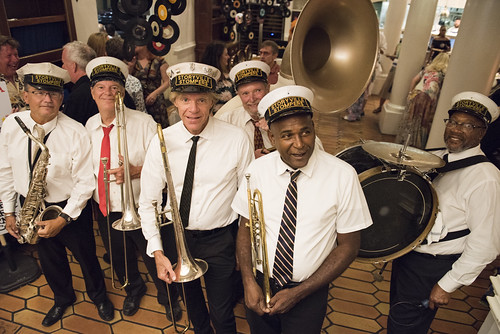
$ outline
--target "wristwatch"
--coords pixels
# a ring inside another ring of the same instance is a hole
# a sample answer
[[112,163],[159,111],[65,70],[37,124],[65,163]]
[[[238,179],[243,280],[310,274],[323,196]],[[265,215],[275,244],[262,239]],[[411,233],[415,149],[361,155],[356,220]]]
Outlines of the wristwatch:
[[72,218],[67,214],[63,212],[62,211],[59,215],[59,217],[63,218],[64,220],[65,218],[66,224],[69,224],[72,220]]

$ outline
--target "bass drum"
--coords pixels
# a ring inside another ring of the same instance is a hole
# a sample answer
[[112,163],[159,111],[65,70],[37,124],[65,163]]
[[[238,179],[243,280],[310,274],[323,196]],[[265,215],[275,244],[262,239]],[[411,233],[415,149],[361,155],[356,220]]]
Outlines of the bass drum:
[[371,263],[386,262],[399,257],[409,252],[421,243],[430,231],[434,223],[437,212],[438,202],[436,193],[430,182],[417,171],[411,168],[404,171],[405,176],[401,180],[399,168],[385,168],[379,160],[362,149],[360,144],[338,153],[337,157],[349,163],[356,169],[370,212],[374,224],[361,231],[361,243],[358,260]]

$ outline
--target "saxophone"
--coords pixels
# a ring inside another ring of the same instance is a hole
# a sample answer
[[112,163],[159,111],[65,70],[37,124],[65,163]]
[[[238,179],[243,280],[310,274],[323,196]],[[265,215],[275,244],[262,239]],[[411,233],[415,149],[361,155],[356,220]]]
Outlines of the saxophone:
[[39,227],[36,223],[39,221],[54,219],[62,212],[62,208],[56,205],[52,205],[46,208],[44,199],[46,195],[46,185],[47,167],[49,164],[50,153],[46,145],[33,135],[20,118],[15,115],[15,119],[29,138],[39,146],[41,153],[33,169],[33,173],[27,194],[19,215],[17,223],[20,237],[17,241],[22,244],[25,243],[36,244],[39,240],[38,231]]

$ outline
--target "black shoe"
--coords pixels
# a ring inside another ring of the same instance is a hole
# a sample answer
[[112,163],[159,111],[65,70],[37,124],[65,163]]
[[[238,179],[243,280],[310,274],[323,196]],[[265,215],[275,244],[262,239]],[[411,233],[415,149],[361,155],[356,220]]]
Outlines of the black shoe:
[[107,297],[104,301],[96,305],[100,318],[105,321],[110,321],[114,319],[114,307],[110,300]]
[[109,253],[106,252],[103,256],[103,261],[108,264],[110,264],[110,258]]
[[[174,317],[175,321],[179,321],[182,317],[182,308],[181,308],[178,300],[176,300],[172,306],[173,314],[174,312]],[[168,304],[164,305],[166,309],[166,317],[171,323],[172,321],[172,317],[170,307],[171,306],[167,303]]]
[[127,316],[131,316],[135,314],[138,311],[142,297],[144,296],[144,293],[141,294],[136,296],[127,296],[124,301],[123,306],[123,314]]
[[54,305],[49,311],[44,318],[42,322],[42,326],[48,327],[54,324],[61,319],[65,311],[69,306],[70,305],[62,306],[58,306]]

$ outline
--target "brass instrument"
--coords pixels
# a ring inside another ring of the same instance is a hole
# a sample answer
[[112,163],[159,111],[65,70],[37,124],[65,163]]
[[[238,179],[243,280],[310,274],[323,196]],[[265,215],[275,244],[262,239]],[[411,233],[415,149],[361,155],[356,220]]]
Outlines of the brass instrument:
[[266,305],[269,305],[271,297],[271,292],[269,278],[269,266],[268,262],[266,238],[262,196],[260,191],[256,188],[253,192],[250,188],[250,174],[246,174],[245,176],[247,180],[247,188],[249,212],[249,222],[246,226],[250,228],[250,233],[252,257],[252,264],[254,276],[256,275],[257,265],[262,265],[263,281],[263,292],[265,297]]
[[39,227],[36,223],[39,221],[51,220],[57,218],[62,211],[61,207],[54,205],[45,207],[46,185],[47,167],[49,164],[50,155],[47,146],[31,133],[19,116],[15,116],[16,121],[29,138],[39,146],[41,153],[33,169],[33,173],[27,194],[19,215],[19,219],[17,223],[20,237],[17,241],[22,244],[25,243],[36,244],[39,240],[38,231]]
[[378,20],[371,0],[331,0],[327,1],[319,0],[309,0],[303,7],[294,30],[291,42],[290,61],[293,78],[296,84],[311,88],[315,97],[311,107],[321,112],[333,112],[343,110],[353,104],[361,95],[368,83],[375,67],[378,54]]
[[[100,158],[103,165],[103,171],[106,199],[106,209],[108,213],[106,217],[108,229],[108,239],[110,259],[111,275],[111,280],[113,288],[118,290],[126,287],[129,283],[128,275],[126,243],[125,231],[130,231],[140,229],[141,227],[140,219],[137,212],[130,175],[130,170],[126,132],[126,128],[124,110],[123,97],[119,91],[115,97],[115,111],[118,145],[118,154],[123,155],[124,177],[124,182],[120,185],[121,195],[122,217],[111,224],[109,218],[110,211],[109,184],[114,181],[109,179],[108,169],[106,167],[108,160],[107,158]],[[122,232],[124,250],[125,276],[123,285],[116,286],[114,278],[114,270],[111,240],[111,227]]]
[[[166,212],[170,212],[172,217],[172,223],[174,230],[178,258],[177,263],[172,266],[176,276],[174,282],[181,283],[182,287],[183,300],[187,303],[183,283],[192,281],[197,279],[204,275],[208,269],[208,265],[203,259],[193,259],[188,249],[185,237],[184,230],[180,216],[170,167],[168,159],[166,147],[161,124],[157,123],[157,130],[165,173],[169,200],[170,202],[170,209],[165,211],[159,211],[157,205],[157,200],[152,203],[155,210],[156,222],[158,228],[163,225],[161,222],[162,217]],[[180,331],[177,330],[178,325],[173,315],[172,302],[168,287],[167,290],[170,303],[170,307],[174,328],[178,334],[186,332],[189,328],[190,320],[188,316],[186,326]]]

